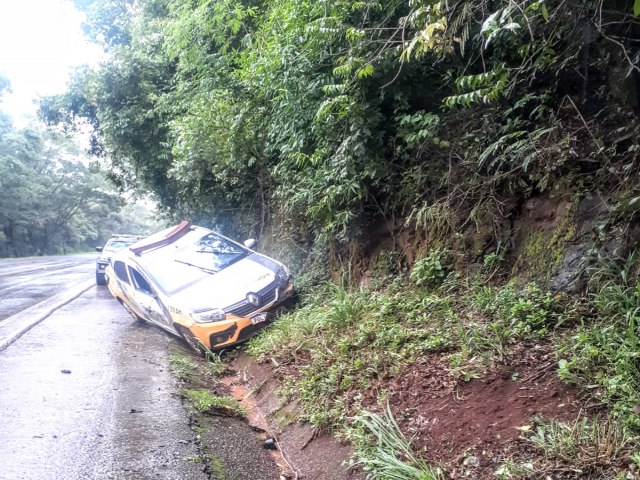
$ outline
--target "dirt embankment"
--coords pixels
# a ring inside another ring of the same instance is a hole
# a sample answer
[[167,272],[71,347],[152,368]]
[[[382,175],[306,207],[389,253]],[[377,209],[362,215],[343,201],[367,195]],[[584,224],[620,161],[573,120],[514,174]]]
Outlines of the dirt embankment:
[[275,439],[278,451],[274,456],[284,478],[303,480],[356,480],[364,477],[361,473],[349,469],[348,464],[351,454],[351,446],[339,442],[333,437],[325,433],[320,433],[307,423],[299,422],[300,412],[296,401],[289,402],[280,394],[283,378],[278,370],[257,363],[242,353],[230,365],[230,374],[222,379],[222,383],[234,397],[240,401],[247,415],[247,420],[254,429],[263,433],[263,437]]
[[[432,465],[444,465],[449,478],[494,478],[494,472],[506,458],[517,457],[519,451],[525,451],[531,459],[530,446],[520,436],[533,428],[532,420],[537,417],[548,419],[574,420],[580,410],[577,392],[557,379],[554,358],[543,349],[530,345],[522,345],[513,363],[497,367],[482,378],[466,382],[454,379],[440,357],[433,356],[407,367],[395,377],[371,386],[365,397],[364,406],[376,410],[377,393],[384,389],[388,394],[388,401],[392,411],[397,414],[400,425],[409,437],[413,437],[413,445]],[[276,438],[282,455],[277,461],[285,478],[316,480],[364,479],[363,472],[348,468],[352,448],[325,433],[320,433],[308,424],[298,422],[300,412],[296,401],[288,401],[280,395],[282,376],[278,369],[256,363],[250,358],[242,354],[231,363],[231,374],[221,381],[231,393],[243,403],[250,424],[267,436]]]
[[[509,355],[484,372],[455,372],[444,354],[425,355],[392,376],[375,380],[359,393],[358,405],[373,412],[382,412],[381,398],[385,398],[403,431],[412,442],[413,448],[433,466],[441,467],[447,478],[493,479],[505,462],[522,460],[532,464],[540,464],[544,453],[535,449],[530,439],[539,421],[559,420],[570,424],[582,415],[595,413],[579,391],[560,381],[557,375],[558,360],[551,345],[524,342],[513,346]],[[298,401],[285,399],[281,394],[285,374],[295,374],[269,364],[258,364],[241,353],[230,364],[231,373],[222,380],[219,389],[238,398],[248,413],[248,421],[260,434],[262,439],[275,438],[279,453],[274,458],[284,478],[318,480],[363,479],[365,473],[348,467],[352,452],[350,447],[300,421],[301,416]],[[607,215],[606,202],[599,197],[560,199],[544,198],[530,199],[509,222],[512,249],[505,253],[505,264],[511,278],[535,282],[554,291],[580,292],[580,262],[599,242],[593,235],[593,225]],[[623,254],[636,234],[625,226],[617,226],[621,233],[600,248]],[[544,478],[543,472],[535,472],[522,478]],[[574,472],[560,478],[584,478]],[[364,260],[362,276],[368,272]],[[480,239],[478,245],[487,243]]]

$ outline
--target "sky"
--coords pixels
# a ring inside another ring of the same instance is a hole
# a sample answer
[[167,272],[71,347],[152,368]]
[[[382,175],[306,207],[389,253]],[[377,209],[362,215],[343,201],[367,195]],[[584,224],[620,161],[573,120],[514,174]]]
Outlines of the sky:
[[35,114],[37,107],[32,101],[38,97],[64,92],[69,75],[77,65],[98,63],[102,51],[99,47],[90,43],[84,36],[81,27],[83,15],[77,11],[70,0],[0,0],[0,73],[7,77],[11,84],[12,93],[4,96],[0,104],[0,110],[12,115],[16,124],[24,123],[28,117]]

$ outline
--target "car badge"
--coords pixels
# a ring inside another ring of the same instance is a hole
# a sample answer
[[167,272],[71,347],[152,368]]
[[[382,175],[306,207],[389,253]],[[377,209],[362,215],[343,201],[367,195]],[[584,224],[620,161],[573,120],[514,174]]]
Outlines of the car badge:
[[260,298],[258,294],[254,293],[249,293],[246,298],[248,303],[256,307],[260,305]]

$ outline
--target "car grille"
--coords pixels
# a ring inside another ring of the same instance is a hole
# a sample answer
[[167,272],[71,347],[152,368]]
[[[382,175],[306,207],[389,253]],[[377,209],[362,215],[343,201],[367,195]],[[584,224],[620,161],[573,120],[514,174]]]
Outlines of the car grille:
[[248,317],[252,313],[275,301],[277,297],[278,284],[272,284],[258,292],[261,300],[258,306],[253,305],[244,300],[233,305],[225,309],[226,313],[241,317]]

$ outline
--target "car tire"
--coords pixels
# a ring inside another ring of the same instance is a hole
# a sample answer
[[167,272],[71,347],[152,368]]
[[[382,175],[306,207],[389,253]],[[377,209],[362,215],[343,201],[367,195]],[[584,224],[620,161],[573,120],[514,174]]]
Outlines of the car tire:
[[194,351],[203,356],[204,356],[207,350],[206,346],[198,339],[185,327],[178,324],[174,324],[175,329],[176,329],[182,338],[192,351]]
[[104,286],[107,284],[106,277],[104,273],[96,273],[96,284],[100,286]]

